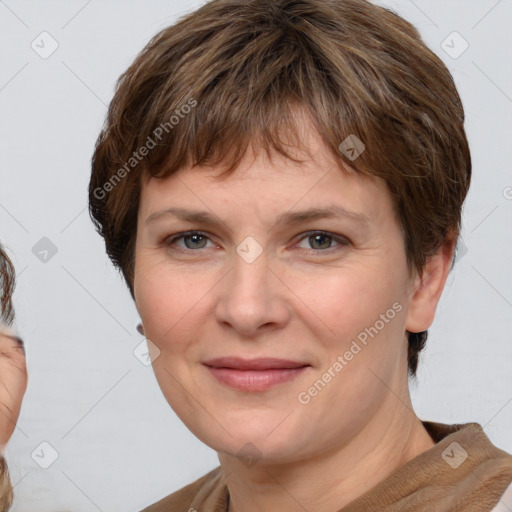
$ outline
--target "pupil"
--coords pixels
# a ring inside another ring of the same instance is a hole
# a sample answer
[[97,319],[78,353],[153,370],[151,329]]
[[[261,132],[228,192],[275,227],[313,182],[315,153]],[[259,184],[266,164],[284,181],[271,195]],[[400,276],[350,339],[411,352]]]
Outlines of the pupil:
[[328,242],[323,244],[321,242],[322,239],[327,240],[331,239],[330,238],[329,236],[318,234],[319,235],[314,235],[312,238],[314,239],[315,243],[320,240],[320,245],[327,245],[327,247],[321,247],[324,248],[328,248],[329,244]]
[[[192,244],[195,244],[201,241],[199,240],[204,237],[201,236],[203,235],[194,234],[192,235],[188,235],[187,239],[192,239]],[[187,246],[189,245],[187,244],[186,244]],[[195,248],[197,247],[196,245]]]

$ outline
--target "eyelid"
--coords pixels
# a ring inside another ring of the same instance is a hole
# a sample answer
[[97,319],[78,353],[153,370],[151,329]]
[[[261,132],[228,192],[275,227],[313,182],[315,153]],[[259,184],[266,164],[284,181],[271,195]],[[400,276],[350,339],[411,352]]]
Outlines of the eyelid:
[[[318,250],[299,248],[302,250],[318,253],[326,253],[336,249],[338,247],[345,247],[351,245],[351,241],[347,237],[323,230],[312,230],[301,233],[295,245],[314,235],[323,235],[328,237],[337,242],[338,246]],[[165,246],[171,246],[174,242],[187,236],[199,235],[207,239],[211,242],[214,243],[214,242],[209,234],[203,231],[197,230],[191,230],[182,232],[166,237],[163,242]],[[192,249],[184,249],[178,247],[177,250],[181,250],[183,252],[197,252],[201,249],[206,249],[204,248],[200,248],[196,250]]]
[[[213,241],[208,233],[198,230],[191,230],[182,232],[172,235],[165,237],[163,241],[164,245],[169,246],[176,241],[183,238],[187,236],[198,235],[202,236],[202,237],[206,238],[213,243]],[[195,251],[192,249],[186,249],[178,248],[184,251],[190,252]]]
[[320,230],[313,230],[302,233],[297,243],[299,243],[304,240],[314,235],[323,235],[328,237],[337,242],[338,246],[318,250],[312,249],[303,249],[317,253],[327,253],[340,247],[345,247],[351,245],[351,241],[347,238],[341,235],[336,234],[328,231]]

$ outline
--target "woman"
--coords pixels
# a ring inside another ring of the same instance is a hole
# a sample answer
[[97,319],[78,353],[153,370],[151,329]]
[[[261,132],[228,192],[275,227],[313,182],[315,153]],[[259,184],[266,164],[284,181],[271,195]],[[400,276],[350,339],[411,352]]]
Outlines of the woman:
[[10,260],[2,248],[0,246],[0,278],[1,294],[0,343],[0,512],[9,510],[13,499],[13,494],[7,464],[4,458],[5,447],[14,430],[19,415],[23,397],[25,393],[28,381],[24,346],[22,340],[10,326],[14,318],[14,311],[12,305],[12,295],[15,284],[15,276],[14,269]]
[[479,424],[447,425],[420,420],[412,409],[407,376],[413,377],[453,259],[460,228],[462,206],[471,181],[471,157],[465,133],[463,107],[449,71],[425,45],[414,27],[392,12],[362,0],[214,0],[155,36],[121,77],[93,157],[89,194],[91,215],[113,262],[122,272],[142,320],[154,371],[165,398],[184,423],[199,439],[218,452],[220,467],[148,508],[148,512],[182,510],[233,512],[274,511],[484,511],[495,510],[512,480],[512,456],[492,445]]

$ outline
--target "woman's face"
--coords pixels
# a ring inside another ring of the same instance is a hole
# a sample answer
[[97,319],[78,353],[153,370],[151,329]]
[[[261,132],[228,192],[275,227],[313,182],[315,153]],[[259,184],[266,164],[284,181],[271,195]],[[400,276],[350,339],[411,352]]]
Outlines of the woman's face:
[[[233,175],[215,180],[218,168],[185,169],[164,180],[152,178],[142,188],[138,219],[134,289],[136,305],[144,327],[157,380],[170,406],[198,438],[215,450],[236,456],[252,450],[267,461],[292,461],[323,452],[348,442],[386,410],[391,414],[407,386],[407,324],[411,289],[401,232],[392,210],[391,198],[383,182],[366,180],[352,172],[343,172],[314,133],[308,133],[309,158],[301,165],[275,155],[271,161],[262,153],[246,159]],[[331,215],[299,216],[298,212],[332,209]],[[177,214],[160,212],[178,208]]]

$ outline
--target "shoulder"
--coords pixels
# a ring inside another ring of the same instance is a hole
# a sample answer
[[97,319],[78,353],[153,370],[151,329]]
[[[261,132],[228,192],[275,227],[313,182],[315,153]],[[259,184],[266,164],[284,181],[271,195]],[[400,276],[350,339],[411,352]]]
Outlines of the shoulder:
[[510,512],[512,509],[512,483],[511,483],[501,498],[497,505],[493,508],[491,512]]
[[193,508],[199,496],[206,497],[214,491],[222,483],[220,466],[219,466],[195,481],[142,510],[141,512],[172,512],[175,510],[186,512]]

